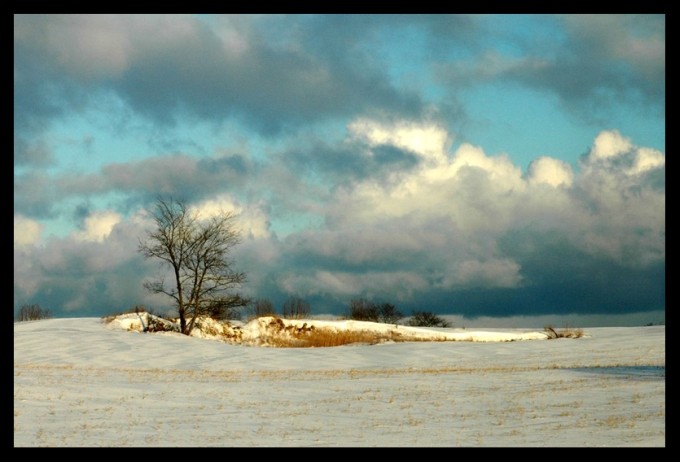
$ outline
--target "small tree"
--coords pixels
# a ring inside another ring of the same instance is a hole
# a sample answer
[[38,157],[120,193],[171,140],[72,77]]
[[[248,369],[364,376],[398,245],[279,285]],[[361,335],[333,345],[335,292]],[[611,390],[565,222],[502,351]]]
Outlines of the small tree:
[[419,311],[413,311],[412,316],[407,325],[413,326],[442,327],[451,327],[451,324],[447,321],[437,316],[433,312]]
[[205,314],[210,317],[217,320],[240,320],[242,316],[240,310],[251,302],[238,295],[235,295],[230,297],[224,297],[212,300],[207,303]]
[[379,306],[379,315],[381,322],[391,324],[395,324],[404,317],[402,313],[396,309],[394,305],[390,303],[384,303]]
[[375,322],[379,322],[380,316],[378,307],[373,302],[360,298],[350,300],[349,313],[349,318],[355,320]]
[[49,309],[44,309],[38,304],[34,304],[30,305],[22,305],[17,315],[17,321],[28,321],[33,320],[48,319],[53,317]]
[[[171,268],[173,281],[167,285],[162,277],[157,280],[144,282],[144,287],[152,293],[161,293],[169,296],[175,301],[180,319],[180,328],[182,333],[189,335],[198,316],[243,305],[248,301],[231,291],[244,283],[246,278],[245,273],[235,271],[229,255],[233,247],[240,242],[240,237],[234,226],[235,215],[231,212],[223,212],[202,221],[196,213],[190,213],[183,201],[159,198],[150,212],[155,222],[155,229],[149,233],[145,241],[140,241],[139,250],[146,258],[156,258]],[[187,324],[188,316],[192,320]]]
[[255,317],[260,317],[275,316],[275,310],[272,302],[268,299],[257,299],[253,304],[253,313]]
[[351,300],[349,310],[349,318],[356,320],[387,323],[394,324],[404,317],[402,313],[398,311],[394,305],[390,303],[377,304],[361,298]]
[[296,296],[290,296],[284,303],[282,313],[284,318],[297,319],[305,318],[309,317],[311,311],[309,303],[305,300],[300,297]]

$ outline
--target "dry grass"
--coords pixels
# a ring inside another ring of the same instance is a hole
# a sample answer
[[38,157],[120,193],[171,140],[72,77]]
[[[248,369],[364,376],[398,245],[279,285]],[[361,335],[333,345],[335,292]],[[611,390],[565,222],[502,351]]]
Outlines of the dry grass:
[[548,335],[549,339],[564,338],[580,338],[584,336],[583,329],[577,328],[566,327],[559,331],[555,330],[552,326],[546,326],[544,329]]
[[[300,327],[286,326],[280,318],[274,318],[270,324],[271,327],[275,327],[278,335],[274,335],[269,339],[268,344],[275,347],[331,347],[352,344],[367,344],[371,345],[380,343],[389,342],[424,341],[414,337],[409,337],[397,332],[388,332],[382,333],[365,330],[350,330],[346,331],[329,328],[318,328],[304,324]],[[425,341],[434,341],[431,338]]]
[[329,328],[312,328],[308,330],[289,330],[287,335],[274,336],[270,339],[269,344],[276,347],[331,347],[352,344],[376,344],[388,341],[397,341],[398,337],[394,334],[382,335],[374,332],[366,331],[339,331]]

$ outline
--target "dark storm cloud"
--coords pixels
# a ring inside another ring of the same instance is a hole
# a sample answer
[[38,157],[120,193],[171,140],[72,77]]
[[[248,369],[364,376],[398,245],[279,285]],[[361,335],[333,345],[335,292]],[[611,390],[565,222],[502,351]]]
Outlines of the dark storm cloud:
[[422,31],[426,33],[427,48],[430,53],[448,52],[453,41],[458,45],[473,49],[478,46],[485,32],[477,17],[469,15],[443,14],[380,14],[376,15],[366,14],[346,15],[320,15],[299,19],[304,26],[300,28],[299,34],[306,47],[318,55],[328,55],[332,57],[332,62],[346,64],[353,62],[370,67],[372,62],[379,57],[357,53],[357,51],[368,51],[361,48],[368,44],[389,41],[396,43],[408,36],[407,32]]
[[58,98],[49,93],[49,85],[43,80],[46,76],[42,69],[36,69],[30,56],[26,57],[21,48],[16,46],[16,41],[14,53],[15,58],[14,97],[14,161],[16,165],[41,166],[49,165],[53,159],[46,142],[42,137],[42,132],[48,127],[48,121],[63,114],[63,110]]
[[[558,40],[549,36],[538,36],[530,40],[524,37],[507,36],[507,41],[522,49],[522,55],[510,55],[491,48],[471,62],[460,61],[438,66],[438,72],[455,85],[473,85],[481,82],[507,80],[518,82],[531,88],[553,92],[558,96],[565,106],[585,117],[598,117],[603,107],[622,103],[632,104],[661,113],[665,108],[665,15],[568,15],[556,17],[557,25],[564,26],[565,40]],[[544,41],[548,41],[552,45],[546,48]]]
[[206,118],[223,118],[233,114],[244,117],[248,124],[264,133],[273,134],[283,129],[316,122],[325,118],[360,112],[368,108],[379,107],[386,110],[417,111],[420,105],[418,97],[412,94],[398,92],[388,84],[386,77],[376,69],[340,69],[325,56],[314,56],[300,50],[276,50],[256,39],[251,42],[247,51],[237,56],[225,57],[222,45],[207,31],[203,29],[194,40],[178,42],[160,54],[156,52],[142,57],[130,67],[116,84],[117,91],[139,112],[147,114],[158,120],[167,122],[179,110],[184,109]]
[[[665,291],[664,262],[631,266],[632,261],[640,262],[640,257],[633,257],[627,261],[619,261],[586,251],[568,235],[570,231],[557,229],[541,230],[539,226],[531,226],[523,229],[511,230],[499,239],[499,247],[503,253],[514,259],[521,265],[524,282],[523,288],[507,298],[503,310],[494,310],[493,315],[504,315],[524,312],[532,314],[547,312],[562,314],[581,312],[615,313],[663,310],[665,306]],[[625,232],[612,229],[608,238],[612,241],[626,241]],[[482,302],[481,297],[479,302],[467,306],[479,306]],[[474,300],[473,294],[466,295]]]
[[335,185],[368,178],[366,177],[382,178],[391,173],[398,171],[407,171],[417,166],[420,161],[419,156],[411,151],[386,144],[370,147],[363,143],[357,142],[347,142],[342,144],[330,145],[319,142],[305,143],[305,149],[291,149],[281,154],[282,162],[294,171],[323,178],[331,189]]
[[[265,39],[256,19],[243,20],[250,26],[235,26],[238,17],[211,27],[197,18],[183,17],[81,15],[21,17],[15,17],[15,89],[19,95],[16,117],[21,128],[39,120],[43,124],[80,104],[79,95],[71,93],[72,83],[84,85],[91,91],[113,90],[136,111],[160,123],[173,125],[179,116],[187,113],[217,121],[235,115],[262,133],[273,134],[285,129],[370,109],[416,113],[423,108],[418,95],[392,88],[385,72],[378,65],[368,65],[372,58],[365,49],[339,61],[338,56],[309,52],[299,46],[277,47],[277,36]],[[238,36],[236,45],[219,36],[232,33]],[[330,44],[332,30],[328,30],[318,40]],[[290,17],[289,27],[296,28],[296,17]],[[52,97],[54,92],[61,96],[57,101]],[[40,64],[41,72],[36,72],[36,62]]]
[[14,182],[14,202],[15,212],[19,212],[26,216],[43,218],[53,216],[54,210],[55,200],[61,197],[59,190],[54,185],[50,176],[46,174],[34,172],[29,172],[22,175],[15,175]]

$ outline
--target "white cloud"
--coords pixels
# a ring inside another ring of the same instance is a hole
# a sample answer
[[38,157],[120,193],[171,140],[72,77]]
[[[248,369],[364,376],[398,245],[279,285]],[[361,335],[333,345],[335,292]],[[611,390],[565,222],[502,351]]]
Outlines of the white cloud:
[[629,171],[629,173],[634,174],[644,173],[644,172],[661,167],[665,165],[665,155],[661,152],[654,149],[641,147],[637,149],[634,163],[632,167]]
[[[440,280],[451,286],[515,287],[522,282],[521,268],[508,251],[499,249],[498,242],[509,234],[519,236],[525,233],[549,233],[591,255],[607,258],[629,266],[646,265],[664,258],[665,235],[664,192],[649,188],[638,174],[664,165],[664,154],[653,149],[638,147],[615,129],[598,134],[579,174],[575,174],[568,163],[549,157],[541,157],[532,162],[525,177],[506,155],[489,156],[479,147],[464,143],[451,156],[445,149],[446,143],[431,143],[427,161],[385,183],[371,178],[336,191],[336,202],[328,206],[328,222],[334,231],[351,236],[351,246],[334,243],[331,235],[312,235],[306,248],[314,254],[338,258],[351,263],[357,260],[356,255],[368,254],[367,261],[383,261],[401,253],[412,255],[421,252],[434,272],[445,274]],[[403,124],[384,125],[362,120],[352,134],[365,136],[368,141],[404,145]],[[427,235],[428,243],[412,244]],[[421,133],[437,132],[428,130],[421,124]],[[442,227],[435,229],[428,228],[433,222]],[[444,133],[436,139],[449,139]]]
[[560,160],[548,157],[541,157],[531,162],[529,166],[528,182],[532,185],[539,184],[545,184],[555,187],[562,186],[569,187],[573,184],[574,176],[571,167],[568,163]]
[[439,163],[444,161],[447,150],[451,144],[452,138],[445,129],[435,123],[421,122],[400,121],[388,124],[364,118],[360,118],[350,123],[348,127],[351,136],[364,141],[370,146],[389,144],[401,149],[413,152],[428,160]]
[[[479,227],[499,228],[509,217],[511,209],[506,202],[512,201],[527,188],[522,176],[521,169],[514,165],[506,155],[488,157],[481,148],[468,144],[461,145],[451,157],[447,150],[448,144],[442,141],[451,138],[436,124],[429,128],[424,124],[419,124],[418,133],[437,133],[437,143],[430,143],[426,153],[429,160],[408,172],[402,172],[387,184],[370,178],[365,181],[337,191],[337,206],[328,212],[334,223],[356,227],[357,223],[370,223],[396,217],[417,216],[424,220],[443,214],[454,217],[460,229],[479,231]],[[359,134],[371,133],[371,142],[399,143],[404,146],[403,128],[407,123],[396,123],[392,128],[398,133],[389,133],[391,127],[364,121],[359,126],[366,130]],[[376,130],[367,130],[368,126]]]
[[26,246],[34,244],[40,239],[40,236],[43,226],[37,221],[18,215],[14,217],[14,246]]
[[634,147],[629,138],[624,137],[616,130],[609,130],[607,131],[602,131],[596,138],[593,144],[590,155],[596,159],[606,159],[618,156],[631,150]]
[[93,213],[85,219],[84,225],[85,229],[82,231],[74,233],[75,239],[86,241],[101,242],[108,237],[115,225],[121,222],[122,218],[120,214],[110,211],[98,211]]
[[[633,176],[655,169],[665,167],[665,154],[653,148],[635,146],[631,140],[623,136],[615,130],[601,132],[596,138],[589,155],[582,163],[584,176],[594,175],[601,176],[606,174],[611,175],[623,174]],[[615,158],[617,162],[612,162]]]
[[190,211],[197,214],[200,219],[205,219],[217,216],[226,212],[233,212],[236,217],[235,221],[237,226],[237,230],[241,232],[243,238],[249,238],[248,237],[257,239],[271,237],[269,216],[263,209],[264,203],[244,205],[240,205],[228,195],[222,195],[213,199],[209,199],[190,207]]
[[584,194],[585,203],[574,202],[571,208],[579,208],[581,219],[577,222],[571,221],[569,229],[574,243],[591,255],[603,256],[627,266],[649,265],[665,259],[665,191],[644,184],[645,176],[639,174],[665,167],[665,155],[654,149],[637,146],[614,130],[602,132],[597,136],[590,155],[584,159],[578,181],[578,187]]

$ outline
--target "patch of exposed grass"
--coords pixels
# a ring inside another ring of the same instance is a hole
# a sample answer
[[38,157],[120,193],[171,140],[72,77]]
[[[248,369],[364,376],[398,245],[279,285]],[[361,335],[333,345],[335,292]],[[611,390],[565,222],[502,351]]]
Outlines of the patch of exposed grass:
[[273,336],[269,341],[270,345],[276,347],[330,347],[354,344],[367,344],[371,345],[388,342],[423,341],[434,341],[431,339],[424,340],[416,338],[411,338],[397,332],[390,331],[382,333],[364,330],[360,330],[356,331],[352,330],[347,331],[330,328],[314,328],[314,326],[298,328],[292,328],[289,326],[281,330],[286,335],[281,335]]
[[285,336],[274,336],[269,342],[271,346],[280,347],[331,347],[352,344],[376,344],[391,340],[395,340],[394,335],[381,335],[377,333],[368,331],[340,331],[329,328],[319,328],[307,330],[296,330]]

